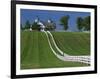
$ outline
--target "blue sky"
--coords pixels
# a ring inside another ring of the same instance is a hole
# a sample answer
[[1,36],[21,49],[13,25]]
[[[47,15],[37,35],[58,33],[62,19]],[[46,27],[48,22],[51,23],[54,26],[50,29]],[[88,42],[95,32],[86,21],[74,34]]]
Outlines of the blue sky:
[[77,17],[83,17],[83,18],[90,15],[90,12],[76,12],[72,11],[74,12],[70,11],[57,11],[45,10],[41,10],[27,9],[21,9],[21,14],[20,12],[21,16],[21,23],[23,26],[28,19],[30,22],[31,23],[33,23],[34,19],[38,18],[36,17],[38,16],[40,20],[45,21],[49,20],[47,19],[51,19],[56,23],[57,27],[56,25],[57,29],[58,30],[62,30],[63,28],[64,27],[60,25],[60,18],[63,16],[69,15],[70,16],[69,23],[69,29],[67,30],[76,31],[77,31],[77,27],[76,23]]

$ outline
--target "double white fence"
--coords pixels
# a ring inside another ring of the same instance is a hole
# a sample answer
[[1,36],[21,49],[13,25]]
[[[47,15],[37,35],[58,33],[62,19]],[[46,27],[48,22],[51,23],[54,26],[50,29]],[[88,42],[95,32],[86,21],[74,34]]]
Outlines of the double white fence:
[[[72,56],[65,53],[63,51],[61,51],[56,44],[56,43],[52,34],[49,31],[44,31],[47,37],[49,43],[49,45],[54,54],[56,55],[57,58],[59,58],[60,60],[63,60],[63,61],[73,61],[73,62],[81,62],[82,63],[90,64],[90,56]],[[49,36],[50,36],[51,39],[51,38],[56,49],[59,51],[60,54],[56,53],[50,42]],[[48,35],[50,35],[48,36]],[[61,55],[60,55],[61,54]]]

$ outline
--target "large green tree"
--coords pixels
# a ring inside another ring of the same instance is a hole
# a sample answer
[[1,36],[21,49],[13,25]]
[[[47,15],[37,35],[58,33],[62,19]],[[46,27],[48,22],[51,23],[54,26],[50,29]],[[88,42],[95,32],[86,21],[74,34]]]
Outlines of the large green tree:
[[40,25],[37,24],[37,22],[33,22],[32,26],[32,30],[39,30],[40,32]]
[[79,31],[83,31],[82,30],[84,26],[83,21],[85,20],[81,17],[78,17],[77,20],[77,27]]
[[87,16],[83,18],[82,17],[78,17],[77,20],[77,27],[81,32],[82,30],[89,31],[90,29],[90,16]]
[[84,24],[85,30],[89,31],[90,29],[90,16],[86,16],[84,19]]
[[56,28],[56,23],[54,22],[50,19],[50,22],[46,22],[45,24],[46,28],[44,29],[49,30],[55,30]]
[[25,24],[25,29],[30,29],[31,24],[30,23],[28,19]]
[[61,25],[64,26],[64,30],[67,30],[68,28],[68,22],[70,17],[69,16],[68,14],[67,16],[65,16],[61,17],[60,22]]

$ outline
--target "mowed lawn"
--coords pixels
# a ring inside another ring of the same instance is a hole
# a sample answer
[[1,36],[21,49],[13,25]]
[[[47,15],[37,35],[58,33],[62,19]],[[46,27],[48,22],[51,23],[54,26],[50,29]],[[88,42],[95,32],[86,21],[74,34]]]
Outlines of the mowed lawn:
[[59,48],[65,53],[69,54],[70,55],[90,55],[90,33],[80,32],[52,32],[53,35],[56,43]]
[[[87,66],[89,65],[77,62],[67,62],[59,60],[53,53],[50,48],[49,45],[47,38],[45,34],[46,33],[34,31],[30,32],[31,31],[22,31],[21,34],[21,69],[29,69],[44,68],[50,68],[65,67],[78,67],[83,66]],[[67,42],[66,43],[67,45]]]

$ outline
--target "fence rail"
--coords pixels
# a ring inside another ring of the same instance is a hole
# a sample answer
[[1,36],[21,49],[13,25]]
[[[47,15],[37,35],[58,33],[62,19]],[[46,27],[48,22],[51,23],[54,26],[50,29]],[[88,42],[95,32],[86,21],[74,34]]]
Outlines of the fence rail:
[[[44,31],[45,34],[46,34],[47,38],[48,39],[49,45],[51,49],[58,59],[58,58],[63,61],[81,62],[82,63],[90,64],[92,62],[90,61],[90,56],[72,56],[72,55],[69,55],[65,53],[62,50],[60,50],[60,48],[58,48],[58,46],[56,45],[56,42],[55,42],[53,35],[49,31]],[[57,51],[58,50],[60,52],[60,54],[56,53],[56,51],[54,50],[54,48],[52,47],[52,44],[50,43],[51,40],[49,39],[49,36],[50,36]],[[48,35],[50,35],[48,36]],[[60,55],[61,54],[61,55]]]

